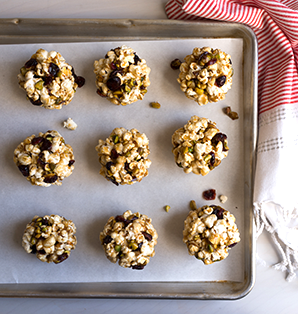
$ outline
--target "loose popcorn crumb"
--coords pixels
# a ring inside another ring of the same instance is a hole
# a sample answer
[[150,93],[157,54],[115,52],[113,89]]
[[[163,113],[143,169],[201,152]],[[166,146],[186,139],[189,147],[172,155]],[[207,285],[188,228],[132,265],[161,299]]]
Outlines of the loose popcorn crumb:
[[104,141],[100,139],[98,144],[95,149],[98,153],[99,161],[102,166],[100,170],[100,174],[116,185],[133,184],[140,181],[148,175],[148,170],[151,164],[151,160],[148,157],[150,153],[149,146],[149,141],[147,137],[144,133],[142,134],[136,129],[127,130],[124,128],[115,128],[107,139]]
[[206,206],[190,211],[184,223],[183,237],[183,241],[187,246],[189,254],[194,256],[198,259],[203,261],[207,265],[225,259],[228,255],[228,250],[235,246],[240,240],[240,235],[236,224],[235,223],[235,218],[231,213],[219,206],[214,205],[210,206]]
[[154,249],[157,242],[158,235],[155,229],[151,223],[151,219],[146,216],[139,213],[133,213],[129,210],[120,215],[110,218],[104,227],[104,229],[100,234],[100,240],[103,246],[106,255],[109,260],[115,264],[118,260],[119,265],[125,268],[129,268],[141,270],[149,263],[150,258],[156,254]]
[[67,119],[67,120],[63,122],[63,126],[68,129],[71,130],[76,130],[77,126],[77,124],[70,118]]
[[43,217],[35,216],[29,224],[27,224],[22,240],[22,245],[27,253],[34,253],[40,261],[49,263],[53,262],[56,264],[63,262],[69,257],[71,250],[75,249],[77,242],[76,236],[74,235],[76,232],[76,228],[74,224],[71,220],[66,220],[64,217],[56,215],[47,215]]
[[197,116],[193,116],[184,127],[180,128],[173,133],[172,140],[173,147],[172,152],[173,152],[176,164],[183,169],[186,174],[192,172],[199,175],[200,174],[204,176],[220,164],[222,160],[227,157],[229,148],[228,147],[227,136],[219,131],[216,127],[216,123],[205,118],[201,118]]
[[140,59],[133,49],[125,46],[118,47],[109,51],[104,58],[94,62],[94,72],[96,75],[96,80],[97,94],[106,98],[114,104],[124,106],[143,99],[145,94],[147,93],[147,89],[150,84],[149,76],[150,70],[144,59]]
[[178,80],[181,89],[189,99],[194,99],[200,106],[205,105],[209,102],[216,102],[225,98],[225,95],[232,86],[233,69],[230,55],[227,54],[219,49],[213,49],[209,47],[202,48],[194,48],[192,54],[185,57],[185,62],[180,65],[180,72]]
[[33,105],[43,107],[47,109],[61,109],[63,105],[67,105],[73,99],[76,89],[83,86],[85,82],[84,78],[76,75],[72,66],[68,64],[59,52],[53,51],[48,52],[44,49],[40,49],[35,53],[31,57],[20,70],[20,74],[18,75],[19,85],[22,89],[26,91],[28,98]]
[[224,195],[220,195],[219,198],[219,199],[221,203],[225,203],[228,199],[228,197]]
[[51,185],[61,185],[63,179],[71,175],[74,169],[74,158],[72,146],[65,144],[64,138],[55,130],[44,133],[40,132],[38,136],[33,135],[27,138],[22,142],[18,146],[14,151],[14,161],[20,171],[32,185],[47,187]]

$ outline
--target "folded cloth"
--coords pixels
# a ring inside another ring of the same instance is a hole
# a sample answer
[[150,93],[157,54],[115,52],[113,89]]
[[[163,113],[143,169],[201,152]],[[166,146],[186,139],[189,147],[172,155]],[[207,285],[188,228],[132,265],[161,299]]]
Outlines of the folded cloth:
[[265,228],[270,233],[283,261],[273,266],[277,269],[288,271],[287,280],[291,281],[296,276],[295,271],[298,267],[298,211],[297,207],[298,199],[298,164],[295,159],[298,154],[298,75],[297,71],[298,59],[298,0],[169,0],[165,8],[168,18],[190,20],[211,19],[243,23],[251,27],[257,36],[259,57],[258,74],[258,110],[259,116],[258,129],[257,160],[254,191],[254,210],[256,226],[256,236],[258,237]]

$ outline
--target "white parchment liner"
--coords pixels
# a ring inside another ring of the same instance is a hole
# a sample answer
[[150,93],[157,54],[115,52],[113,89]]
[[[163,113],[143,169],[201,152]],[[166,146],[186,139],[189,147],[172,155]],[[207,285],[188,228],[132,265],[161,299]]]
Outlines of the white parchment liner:
[[[189,201],[194,199],[198,206],[220,204],[219,200],[205,201],[202,197],[202,191],[211,188],[216,189],[218,195],[223,194],[228,195],[228,201],[222,206],[235,215],[240,234],[244,227],[244,188],[243,165],[243,110],[242,106],[243,74],[242,68],[243,48],[242,39],[199,39],[146,42],[119,42],[59,44],[16,45],[0,46],[0,148],[1,174],[0,178],[1,198],[0,223],[0,255],[1,283],[73,282],[128,281],[200,281],[225,280],[242,281],[244,277],[244,240],[231,250],[227,260],[207,266],[188,254],[186,246],[182,241],[183,222],[189,211]],[[18,87],[17,77],[18,71],[38,48],[59,51],[75,69],[76,74],[86,77],[86,85],[77,91],[73,101],[61,110],[49,110],[33,106],[26,98],[25,92]],[[204,46],[221,49],[231,55],[235,72],[232,89],[228,93],[225,100],[202,107],[185,97],[176,80],[179,72],[170,69],[170,62],[176,58],[182,59],[195,48]],[[149,215],[159,235],[156,254],[143,271],[125,269],[107,260],[98,238],[108,217],[123,213],[127,209]],[[28,136],[53,129],[57,130],[73,148],[76,162],[73,174],[64,180],[62,186],[45,188],[33,186],[23,177],[13,162],[13,152],[17,145]],[[133,48],[141,58],[145,58],[151,70],[150,78],[151,82],[144,100],[124,107],[114,105],[96,94],[95,79],[93,72],[93,61],[104,57],[107,51],[124,44]],[[100,167],[95,149],[99,138],[105,139],[115,127],[135,128],[149,136],[152,164],[149,170],[149,176],[132,186],[115,186],[98,174]],[[193,114],[208,118],[216,122],[219,129],[228,135],[230,151],[228,156],[219,167],[204,177],[185,173],[175,163],[172,153],[171,137],[174,131],[184,125]],[[78,245],[66,261],[58,265],[42,263],[33,255],[26,253],[21,245],[21,238],[26,224],[36,215],[58,214],[74,221],[77,227]],[[239,113],[240,119],[233,121],[221,112],[226,105]],[[70,116],[78,125],[77,131],[69,131],[61,125]],[[148,104],[157,100],[161,105],[160,109],[153,109]],[[162,209],[166,205],[172,206],[168,214]]]

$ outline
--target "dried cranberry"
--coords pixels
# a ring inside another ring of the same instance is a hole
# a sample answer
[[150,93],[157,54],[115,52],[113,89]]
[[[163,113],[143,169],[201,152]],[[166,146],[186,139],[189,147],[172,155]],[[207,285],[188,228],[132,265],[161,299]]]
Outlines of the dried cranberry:
[[115,76],[116,77],[112,77],[107,80],[107,87],[112,91],[116,91],[120,89],[121,87],[121,79],[119,77]]
[[50,85],[53,81],[53,77],[49,76],[47,76],[43,78],[44,84],[45,85]]
[[44,178],[44,182],[47,183],[53,183],[57,181],[58,177],[57,175],[50,175],[52,176],[48,176]]
[[103,240],[103,244],[107,244],[111,242],[113,240],[111,236],[109,235],[105,236],[105,238]]
[[129,225],[131,223],[135,220],[139,218],[137,216],[133,216],[131,219],[125,220],[124,224],[125,222],[125,226]]
[[75,160],[70,160],[68,164],[68,166],[72,166],[75,162]]
[[19,169],[23,175],[24,176],[28,177],[29,175],[29,166],[27,165],[21,165],[17,167],[19,168]]
[[110,68],[113,70],[116,70],[117,68],[116,64],[113,62],[110,64]]
[[152,235],[146,232],[142,232],[142,233],[146,240],[151,241],[152,239]]
[[36,137],[32,139],[31,144],[36,145],[42,142],[43,141],[43,137]]
[[52,145],[51,141],[47,140],[49,139],[44,139],[41,146],[40,150],[42,151],[46,150],[50,150],[52,147]]
[[38,254],[45,255],[46,253],[44,249],[42,249],[40,250],[36,252],[40,253]]
[[178,59],[174,59],[171,63],[170,65],[172,69],[176,70],[179,69],[182,62]]
[[84,86],[85,82],[85,78],[81,76],[75,76],[75,82],[78,86],[78,88],[82,88],[80,87]]
[[115,221],[118,222],[125,222],[126,220],[122,215],[118,215],[115,217]]
[[98,89],[96,90],[98,91],[96,91],[99,96],[103,97],[107,97],[107,95],[103,94],[102,90]]
[[214,214],[216,215],[218,219],[223,219],[223,214],[225,210],[221,207],[219,206],[213,206],[214,210],[213,209],[213,214]]
[[213,59],[212,59],[205,64],[204,66],[207,67],[216,63],[217,61],[217,59],[215,58]]
[[58,255],[57,260],[58,258],[58,263],[60,263],[64,261],[68,258],[69,255],[66,253],[62,253],[64,254]]
[[227,247],[232,248],[237,245],[238,242],[231,244]]
[[141,85],[140,88],[140,90],[145,90],[147,88],[143,85]]
[[223,145],[223,149],[224,147],[224,142],[227,138],[227,136],[225,134],[221,133],[217,133],[212,139],[211,141],[213,146],[215,146],[216,147],[218,143],[219,142],[221,141]]
[[115,165],[112,163],[114,162],[108,162],[106,165],[106,169],[109,170],[111,169],[111,166]]
[[116,159],[120,156],[119,155],[116,150],[117,149],[112,149],[111,152],[111,157],[112,159]]
[[36,59],[32,58],[25,63],[25,68],[28,68],[35,67],[37,64],[38,63]]
[[205,59],[205,58],[209,53],[210,52],[206,51],[204,52],[199,56],[198,61],[199,62],[204,59]]
[[49,222],[50,221],[46,218],[42,218],[42,225],[43,225],[47,226]]
[[139,57],[135,52],[134,55],[135,53],[134,60],[134,65],[135,65],[139,64],[137,63],[142,61],[141,60]]
[[34,105],[37,106],[41,106],[42,104],[41,100],[40,99],[36,100],[34,100],[31,98],[29,98],[30,102]]
[[219,77],[218,77],[215,82],[215,84],[217,87],[221,87],[225,84],[226,80],[226,76],[224,75]]
[[139,270],[143,270],[145,266],[146,265],[135,265],[131,267],[133,268],[131,269]]
[[39,157],[37,161],[38,164],[42,166],[42,168],[44,168],[46,164],[47,163],[43,161],[41,157]]
[[216,191],[214,189],[210,189],[203,192],[203,198],[206,200],[214,200],[216,196]]
[[120,75],[123,75],[123,69],[121,68],[122,69],[117,69],[111,72],[109,76],[109,78],[116,77],[117,77],[118,72]]
[[49,74],[53,77],[55,77],[58,73],[60,70],[60,68],[56,64],[51,62],[49,66],[49,70],[48,68]]
[[35,244],[31,246],[31,254],[36,254],[37,251],[36,246]]
[[119,184],[115,179],[114,177],[107,177],[109,176],[105,177],[110,181],[117,186],[119,186]]
[[211,154],[210,165],[213,166],[214,166],[215,162],[215,153],[211,151],[209,154],[210,156]]

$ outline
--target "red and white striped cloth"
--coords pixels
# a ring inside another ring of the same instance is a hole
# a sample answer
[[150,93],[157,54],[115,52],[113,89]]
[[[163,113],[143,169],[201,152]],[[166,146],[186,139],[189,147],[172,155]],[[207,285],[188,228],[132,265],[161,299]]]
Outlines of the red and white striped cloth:
[[169,19],[191,20],[210,19],[242,23],[250,26],[256,35],[258,43],[258,100],[259,120],[254,201],[257,230],[257,236],[265,229],[271,233],[273,240],[280,252],[282,259],[281,263],[276,264],[275,268],[288,271],[287,280],[292,280],[296,275],[294,271],[298,268],[298,186],[298,163],[296,159],[298,155],[298,15],[298,0],[168,0],[165,9]]

